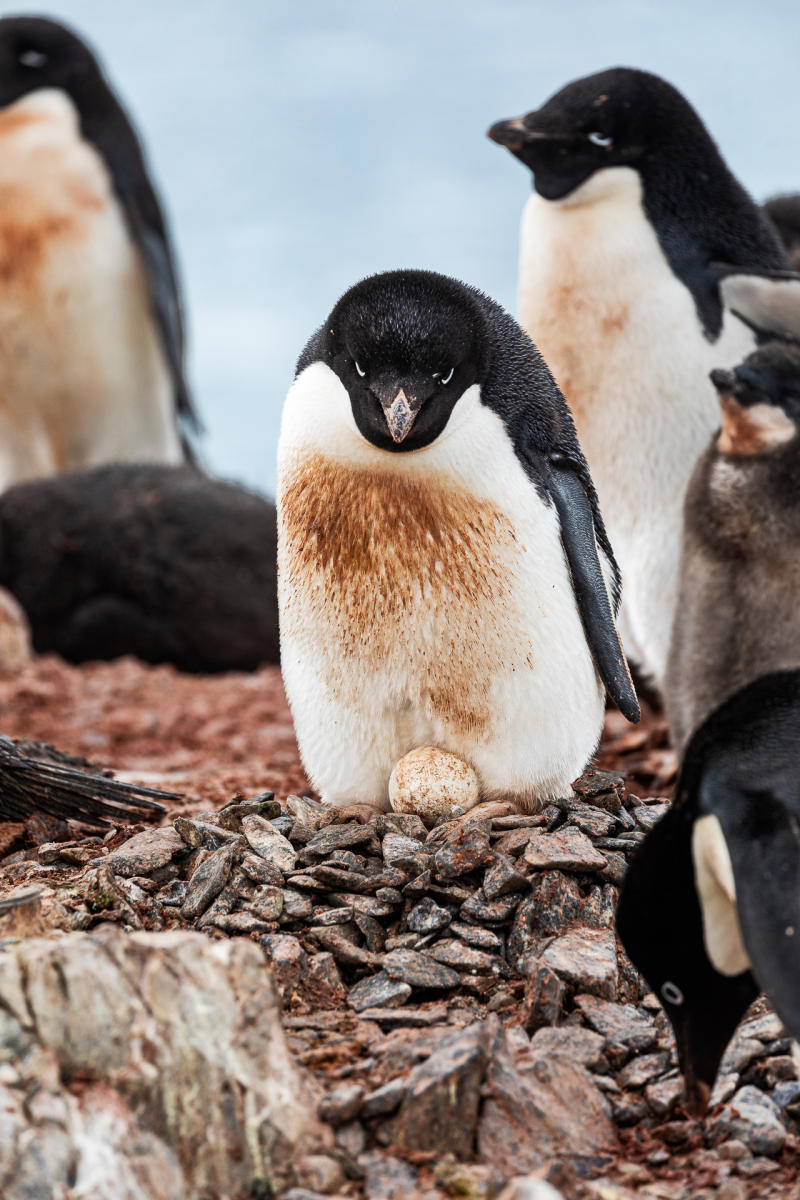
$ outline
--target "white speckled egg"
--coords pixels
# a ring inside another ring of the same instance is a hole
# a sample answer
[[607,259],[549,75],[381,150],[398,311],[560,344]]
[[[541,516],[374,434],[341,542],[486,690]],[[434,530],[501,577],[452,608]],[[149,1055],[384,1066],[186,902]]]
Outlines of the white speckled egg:
[[428,827],[433,826],[441,817],[450,818],[475,807],[479,799],[479,782],[476,773],[468,762],[456,755],[433,746],[424,746],[409,752],[395,766],[389,779],[389,798],[392,809],[397,812],[416,813]]

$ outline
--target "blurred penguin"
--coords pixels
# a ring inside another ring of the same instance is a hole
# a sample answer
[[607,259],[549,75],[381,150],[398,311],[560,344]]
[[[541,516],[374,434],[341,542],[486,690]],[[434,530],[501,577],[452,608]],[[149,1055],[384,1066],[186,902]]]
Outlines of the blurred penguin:
[[0,19],[0,489],[27,479],[116,460],[180,462],[187,453],[181,436],[197,427],[184,375],[184,339],[180,296],[169,237],[137,136],[92,54],[79,37],[53,21],[30,17]]

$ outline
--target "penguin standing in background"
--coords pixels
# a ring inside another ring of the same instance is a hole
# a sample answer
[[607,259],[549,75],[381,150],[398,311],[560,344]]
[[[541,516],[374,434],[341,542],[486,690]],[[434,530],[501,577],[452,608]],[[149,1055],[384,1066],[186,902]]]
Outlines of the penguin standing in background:
[[[679,753],[693,730],[722,701],[758,676],[780,669],[800,667],[800,344],[771,340],[734,369],[711,372],[722,410],[722,427],[698,463],[687,491],[679,595],[665,685],[665,699],[672,740]],[[798,326],[800,333],[800,280],[796,280]]]
[[800,670],[762,676],[725,702],[695,733],[686,749],[673,806],[646,837],[626,876],[617,913],[617,928],[629,956],[660,1000],[673,1026],[689,1102],[694,1111],[704,1113],[724,1050],[751,1001],[763,990],[792,1035],[800,1037],[800,814]]
[[183,459],[182,433],[197,426],[184,377],[184,343],[180,296],[169,238],[136,134],[90,51],[76,35],[53,21],[30,17],[0,19],[0,490],[22,480],[115,460],[178,462]]
[[763,210],[775,228],[785,248],[794,271],[800,271],[800,194],[788,194],[774,197],[764,203]]
[[526,809],[567,794],[596,746],[603,721],[604,685],[631,721],[640,715],[613,619],[618,576],[592,485],[566,405],[536,348],[503,309],[476,290],[436,273],[408,270],[372,276],[347,291],[303,353],[284,407],[278,454],[278,555],[282,669],[304,765],[327,804],[388,806],[388,778],[398,760],[412,749],[432,744],[467,759],[478,775],[483,799],[510,798]]
[[519,320],[542,352],[570,406],[621,569],[624,591],[620,625],[627,653],[662,688],[677,594],[683,499],[691,473],[719,418],[708,371],[740,362],[755,345],[755,335],[745,322],[723,307],[717,262],[764,273],[790,267],[773,228],[733,177],[697,114],[678,91],[661,79],[641,71],[617,67],[568,84],[537,111],[493,125],[488,135],[507,148],[533,172],[534,190],[522,218],[519,290]]

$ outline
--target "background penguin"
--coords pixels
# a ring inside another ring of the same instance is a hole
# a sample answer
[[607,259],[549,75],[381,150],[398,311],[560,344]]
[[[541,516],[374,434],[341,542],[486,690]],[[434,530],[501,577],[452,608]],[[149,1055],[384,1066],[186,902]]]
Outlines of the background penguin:
[[764,211],[775,228],[787,252],[791,265],[795,271],[800,271],[800,193],[777,196],[765,202],[763,206]]
[[685,755],[672,808],[648,835],[628,871],[617,912],[617,927],[628,954],[661,1001],[673,1025],[690,1103],[696,1111],[704,1111],[725,1048],[750,1003],[762,988],[792,1035],[800,1037],[800,844],[796,835],[800,816],[800,671],[787,671],[758,678],[716,710],[692,738]]
[[90,51],[78,37],[52,21],[27,17],[0,19],[0,489],[20,480],[114,460],[179,462],[183,457],[178,419],[191,428],[196,424],[183,373],[183,326],[175,266],[164,221],[135,132]]
[[276,564],[277,537],[275,508],[270,502],[239,487],[210,479],[190,467],[118,464],[17,485],[0,496],[0,586],[8,589],[22,606],[31,625],[34,648],[40,652],[56,652],[72,663],[132,654],[150,663],[168,662],[187,672],[247,670],[279,659]]
[[[722,409],[722,427],[697,465],[686,496],[680,588],[665,686],[666,706],[673,743],[679,751],[701,720],[727,697],[757,676],[783,668],[800,666],[800,344],[773,341],[753,353],[736,369],[711,372]],[[800,284],[798,280],[798,325],[800,329]]]
[[386,808],[388,779],[396,762],[412,748],[431,744],[465,757],[478,773],[484,799],[513,798],[526,807],[566,793],[597,744],[603,716],[603,682],[629,719],[638,720],[638,708],[616,632],[609,592],[616,593],[616,567],[566,405],[537,351],[513,320],[482,293],[443,276],[423,271],[398,271],[365,279],[347,292],[303,352],[285,405],[278,451],[279,590],[282,668],[303,761],[314,784],[330,804],[366,803]]
[[665,81],[640,71],[617,67],[568,84],[535,113],[493,125],[488,135],[508,148],[533,172],[535,192],[525,207],[521,232],[519,302],[520,322],[539,346],[570,406],[620,565],[625,589],[620,624],[627,652],[659,687],[663,682],[677,591],[682,502],[692,469],[715,425],[717,417],[708,371],[738,363],[756,343],[752,331],[723,307],[714,262],[758,270],[786,270],[789,265],[774,230],[729,171],[699,117],[683,97]]

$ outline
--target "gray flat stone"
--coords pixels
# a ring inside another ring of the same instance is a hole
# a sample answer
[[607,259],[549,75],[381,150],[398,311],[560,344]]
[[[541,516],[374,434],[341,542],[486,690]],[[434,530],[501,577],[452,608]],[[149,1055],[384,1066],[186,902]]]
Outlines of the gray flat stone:
[[635,1053],[649,1050],[656,1041],[656,1028],[654,1022],[645,1012],[630,1004],[613,1003],[591,995],[580,995],[575,997],[575,1005],[590,1026],[610,1041],[622,1046]]
[[268,821],[256,815],[247,815],[242,819],[241,826],[245,839],[256,854],[285,874],[291,872],[294,868],[297,856],[292,844]]
[[524,853],[524,860],[531,867],[537,870],[544,870],[550,868],[578,872],[591,872],[605,870],[607,860],[594,847],[588,837],[574,827],[566,827],[551,833],[533,831]]
[[394,979],[399,979],[413,987],[429,989],[446,989],[457,986],[459,982],[459,975],[450,968],[439,963],[423,952],[399,949],[384,955],[383,967],[387,974]]
[[554,940],[541,955],[542,962],[548,965],[563,979],[580,991],[611,1000],[617,993],[618,971],[614,933],[610,930],[579,929]]
[[433,933],[443,929],[451,923],[451,915],[448,910],[440,906],[430,897],[425,897],[416,904],[409,913],[407,919],[407,924],[410,930],[420,933]]
[[779,1155],[786,1141],[787,1133],[778,1108],[771,1099],[757,1088],[746,1085],[738,1090],[728,1105],[712,1122],[712,1138],[717,1141],[727,1137],[739,1139],[754,1153],[771,1157]]
[[393,979],[383,971],[357,982],[348,992],[348,1003],[358,1012],[371,1008],[385,1008],[401,1006],[410,997],[412,989],[409,984],[397,979]]

